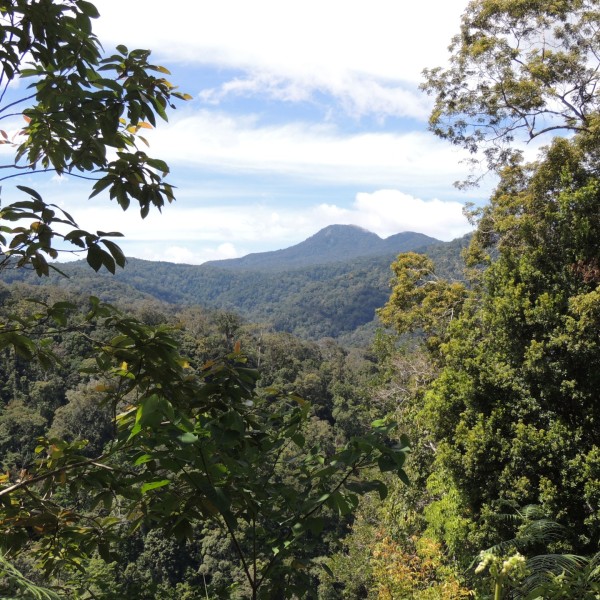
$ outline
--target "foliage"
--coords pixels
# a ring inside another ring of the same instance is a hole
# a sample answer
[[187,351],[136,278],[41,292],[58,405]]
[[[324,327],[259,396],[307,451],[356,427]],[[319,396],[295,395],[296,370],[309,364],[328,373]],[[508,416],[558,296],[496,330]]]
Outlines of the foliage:
[[[172,99],[190,97],[176,91],[163,75],[169,73],[166,69],[148,62],[150,51],[129,49],[119,45],[115,54],[103,58],[100,43],[92,31],[92,20],[98,17],[97,9],[89,2],[82,0],[67,0],[57,3],[45,0],[40,2],[14,1],[2,6],[2,43],[0,83],[3,98],[11,82],[18,78],[31,80],[30,93],[0,107],[1,118],[6,119],[20,114],[8,112],[23,106],[24,127],[13,137],[2,131],[2,143],[15,149],[14,162],[2,166],[13,171],[3,179],[40,171],[86,177],[82,173],[95,173],[92,197],[105,190],[125,210],[133,199],[139,203],[142,217],[147,215],[152,205],[158,208],[174,199],[172,187],[162,179],[170,171],[163,161],[149,157],[137,144],[145,141],[139,134],[139,130],[153,128],[157,117],[167,120],[166,108],[173,107]],[[107,238],[119,234],[100,232],[92,233],[81,230],[70,215],[56,206],[45,203],[39,194],[29,187],[17,186],[29,199],[4,206],[0,215],[2,222],[3,266],[12,257],[17,258],[17,266],[31,265],[39,275],[48,273],[53,266],[46,257],[54,259],[63,251],[86,250],[88,264],[97,271],[103,266],[114,273],[116,265],[123,267],[125,259],[119,247]]]
[[[306,339],[339,338],[344,335],[352,335],[360,326],[368,326],[370,335],[375,329],[375,312],[389,298],[389,265],[395,258],[394,253],[376,257],[366,257],[329,264],[306,267],[274,272],[267,270],[250,271],[225,268],[215,265],[186,265],[128,259],[127,268],[116,272],[115,277],[108,273],[92,273],[82,262],[62,264],[61,269],[69,278],[51,274],[49,279],[52,284],[72,291],[78,295],[94,295],[119,306],[123,298],[139,301],[154,299],[176,305],[200,305],[204,307],[233,312],[254,323],[261,323],[278,331],[285,331]],[[435,244],[424,249],[424,253],[434,258],[438,278],[460,278],[462,271],[461,251],[468,242],[464,237],[452,242]],[[38,277],[21,269],[1,272],[0,278],[7,283],[25,282],[32,285],[40,284]]]
[[508,556],[500,556],[491,552],[480,552],[479,559],[479,563],[475,569],[476,574],[489,570],[490,577],[493,584],[494,600],[500,600],[505,596],[505,592],[519,583],[528,573],[525,558],[517,552]]
[[[427,70],[425,89],[437,98],[430,122],[434,132],[474,153],[484,150],[489,166],[502,177],[489,205],[471,214],[478,224],[468,254],[472,287],[440,348],[440,373],[424,395],[424,405],[418,416],[424,430],[430,432],[436,450],[428,485],[434,499],[424,511],[430,530],[467,564],[469,552],[514,536],[514,528],[502,518],[503,507],[535,503],[574,534],[561,548],[591,553],[596,552],[598,491],[597,460],[598,449],[596,396],[599,350],[597,337],[598,317],[598,154],[597,37],[599,14],[596,1],[536,2],[481,0],[471,2],[463,17],[461,32],[453,41],[450,68]],[[550,132],[576,134],[570,139],[554,139],[534,163],[523,165],[517,140],[529,141]]]
[[[230,534],[253,598],[274,593],[271,585],[282,586],[277,593],[288,594],[302,588],[302,579],[295,576],[304,563],[297,555],[299,539],[304,552],[325,526],[321,511],[326,507],[344,516],[354,509],[361,494],[376,489],[383,497],[387,487],[376,478],[358,479],[359,473],[376,465],[380,471],[396,471],[402,478],[406,440],[397,448],[386,441],[391,426],[380,421],[373,434],[354,439],[327,456],[316,447],[304,449],[309,405],[297,397],[281,397],[272,389],[264,399],[254,395],[257,372],[234,364],[243,358],[235,352],[224,362],[207,362],[197,374],[177,352],[177,342],[161,327],[154,329],[128,317],[117,316],[108,308],[98,304],[94,309],[104,321],[102,330],[114,329],[118,334],[98,347],[95,369],[109,379],[97,389],[106,393],[114,406],[120,407],[117,438],[101,456],[90,459],[81,454],[83,443],[45,439],[37,449],[40,458],[32,474],[7,481],[0,497],[9,499],[3,506],[2,523],[7,548],[14,551],[28,541],[31,527],[40,537],[34,548],[48,571],[76,563],[96,546],[105,558],[109,557],[108,541],[122,519],[88,512],[100,503],[106,511],[118,506],[117,514],[125,515],[132,532],[141,526],[161,529],[181,540],[193,533],[193,522],[214,519]],[[83,492],[94,499],[85,512],[61,506],[60,498],[68,490],[70,495]]]
[[[466,569],[477,549],[495,544],[513,553],[517,525],[502,518],[506,507],[539,503],[543,513],[571,532],[568,538],[549,541],[535,555],[567,557],[562,552],[597,553],[598,525],[598,415],[596,397],[600,351],[598,344],[598,243],[600,220],[598,194],[597,96],[594,91],[597,74],[597,3],[584,1],[551,3],[481,0],[470,4],[464,16],[462,32],[453,42],[451,68],[428,71],[426,89],[438,99],[430,121],[435,132],[474,152],[485,149],[489,165],[502,176],[489,205],[472,213],[477,226],[467,254],[471,286],[463,288],[460,307],[449,324],[443,319],[444,297],[431,292],[431,265],[422,257],[403,255],[396,264],[395,288],[382,316],[401,333],[420,329],[438,373],[417,398],[422,400],[417,410],[406,407],[416,426],[412,437],[424,437],[431,444],[431,461],[421,461],[418,472],[427,480],[427,492],[421,496],[419,513],[425,521],[419,532],[439,541],[459,566]],[[555,139],[533,164],[521,164],[513,142],[522,129],[530,140],[549,131],[577,131],[572,139]],[[567,593],[560,580],[586,580],[585,569],[572,568],[562,573],[559,567],[546,573],[547,593]],[[496,566],[495,586],[499,594],[508,582],[501,573],[504,557]],[[574,584],[573,589],[592,591],[593,586]],[[568,564],[569,558],[561,558],[556,564]]]
[[21,597],[26,597],[35,600],[60,600],[60,596],[52,590],[40,586],[31,581],[27,578],[6,559],[4,555],[0,552],[0,594],[2,594],[2,598],[7,598],[5,594],[10,593],[12,597],[16,593]]
[[[418,597],[411,589],[427,577],[428,564],[416,550],[418,543],[429,539],[440,550],[436,560],[448,570],[435,576],[440,583],[458,582],[484,597],[557,598],[596,598],[599,482],[597,397],[600,350],[598,343],[600,258],[597,240],[600,236],[597,124],[597,3],[584,0],[553,3],[481,0],[469,4],[449,69],[428,71],[426,88],[438,98],[430,121],[435,132],[474,152],[486,150],[488,166],[498,171],[501,180],[488,206],[470,213],[477,227],[466,253],[469,283],[459,287],[449,280],[438,280],[426,256],[402,254],[395,263],[391,298],[380,314],[401,338],[379,336],[375,350],[381,366],[374,393],[416,441],[406,468],[415,486],[401,489],[391,485],[389,496],[374,509],[365,501],[347,544],[348,559],[336,555],[331,562],[340,580],[349,580],[344,571],[384,539],[380,566],[370,556],[362,585],[372,591],[376,576],[398,597]],[[528,138],[566,130],[578,132],[568,140],[555,138],[534,163],[522,164],[513,142],[523,130]],[[479,570],[491,571],[492,587],[474,576],[473,558],[480,549],[492,546]],[[506,518],[506,508],[538,503],[536,516],[527,508],[521,512],[522,518]]]
[[600,557],[597,553],[590,558],[586,557],[560,554],[561,555],[539,555],[528,559],[527,566],[531,573],[515,592],[515,597],[530,600],[535,600],[539,598],[546,598],[554,600],[577,598],[583,600],[596,600],[600,593],[600,572],[599,565]]
[[498,170],[522,155],[515,142],[532,140],[547,133],[597,132],[599,103],[596,89],[598,82],[598,27],[600,16],[597,0],[563,0],[556,2],[541,0],[472,0],[463,15],[460,33],[454,37],[450,46],[451,57],[449,68],[426,69],[423,89],[435,97],[435,105],[430,118],[430,127],[435,134],[474,153],[483,148],[489,168]]
[[410,540],[409,545],[413,547],[408,551],[389,538],[385,537],[375,544],[372,550],[373,556],[373,575],[377,591],[377,597],[381,600],[390,600],[401,597],[417,597],[426,600],[456,600],[473,597],[471,592],[462,586],[458,580],[443,563],[443,553],[438,543],[426,537]]
[[[164,162],[150,157],[137,146],[144,141],[138,131],[154,127],[157,116],[166,120],[166,109],[172,106],[173,98],[190,98],[174,90],[173,85],[165,79],[166,69],[148,62],[150,52],[119,47],[116,54],[103,58],[100,43],[92,32],[92,21],[99,16],[93,4],[83,0],[27,2],[21,0],[3,4],[0,13],[2,42],[0,80],[0,119],[23,117],[26,124],[12,137],[1,130],[2,144],[15,148],[13,161],[1,166],[9,172],[0,181],[31,174],[50,171],[95,181],[90,198],[105,190],[125,210],[133,199],[139,203],[142,217],[146,216],[151,206],[159,208],[173,200],[172,186],[163,180],[169,170]],[[115,232],[88,232],[80,229],[71,215],[54,205],[46,203],[37,191],[18,184],[17,189],[29,199],[5,204],[0,213],[0,271],[12,267],[33,269],[38,276],[61,270],[47,259],[55,259],[63,252],[85,251],[88,264],[96,271],[104,267],[112,273],[126,262],[120,247],[107,238],[121,235]],[[26,335],[38,325],[51,322],[64,327],[69,305],[60,304],[42,306],[40,311],[25,318],[10,314],[0,328],[0,349],[13,345],[18,353],[27,358],[36,357],[47,368],[52,355]],[[18,79],[29,79],[28,93],[1,105],[11,84]],[[92,178],[82,173],[93,173]]]
[[484,572],[489,569],[495,596],[505,597],[510,588],[510,598],[532,600],[544,598],[596,598],[598,590],[598,554],[590,558],[569,554],[545,553],[539,554],[536,550],[556,547],[557,541],[568,538],[569,533],[566,529],[544,515],[538,506],[530,505],[521,510],[501,516],[519,525],[516,534],[512,539],[504,541],[480,553],[478,566],[474,569],[476,574]]
[[500,534],[502,526],[493,522],[501,502],[511,502],[521,505],[539,501],[546,511],[579,535],[576,547],[583,551],[596,536],[597,526],[594,509],[597,491],[595,468],[598,442],[595,403],[599,347],[592,331],[597,329],[597,283],[592,266],[598,263],[598,204],[596,176],[584,168],[578,143],[558,140],[548,151],[545,159],[528,174],[522,168],[508,171],[489,208],[484,211],[479,232],[474,237],[474,256],[481,257],[481,250],[493,244],[499,254],[481,277],[481,287],[465,305],[463,313],[452,329],[452,338],[444,348],[445,367],[427,395],[423,416],[439,442],[435,463],[460,489],[464,517],[480,523],[473,541],[481,546]]
[[452,283],[435,277],[433,262],[425,256],[413,253],[404,253],[391,265],[395,275],[392,284],[392,293],[385,307],[379,310],[378,314],[383,323],[394,328],[400,334],[417,331],[424,333],[428,344],[432,350],[444,340],[448,326],[460,312],[466,293],[465,285],[458,282]]

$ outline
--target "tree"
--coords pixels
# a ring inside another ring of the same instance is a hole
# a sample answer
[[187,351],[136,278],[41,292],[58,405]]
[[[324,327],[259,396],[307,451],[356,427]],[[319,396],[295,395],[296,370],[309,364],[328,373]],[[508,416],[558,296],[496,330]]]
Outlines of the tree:
[[597,241],[600,234],[599,181],[593,166],[589,169],[585,138],[572,140],[556,139],[539,163],[507,169],[489,207],[484,210],[472,247],[472,258],[489,263],[464,305],[461,315],[452,325],[448,342],[443,347],[443,368],[425,396],[421,418],[435,439],[437,449],[429,487],[441,495],[425,512],[437,535],[460,554],[470,545],[471,551],[493,544],[507,533],[506,524],[496,517],[504,505],[538,504],[572,533],[571,547],[582,553],[593,551],[598,534],[598,420],[600,416],[596,393],[600,372],[598,268],[600,258]]
[[[172,186],[164,180],[170,169],[163,161],[148,156],[138,145],[145,142],[139,131],[155,126],[157,116],[165,120],[174,98],[188,99],[188,95],[178,92],[164,76],[169,71],[148,61],[151,52],[144,50],[130,50],[120,45],[115,53],[104,58],[101,46],[92,29],[92,20],[99,16],[93,4],[84,0],[42,1],[12,0],[0,8],[2,49],[0,53],[0,121],[22,116],[26,125],[13,137],[0,130],[1,143],[15,148],[14,160],[1,166],[9,172],[0,181],[5,181],[25,174],[48,172],[94,180],[91,198],[105,190],[125,211],[133,200],[138,202],[144,218],[153,205],[160,210],[165,203],[174,199]],[[54,259],[62,252],[85,250],[89,264],[97,271],[103,266],[114,273],[116,265],[123,267],[125,259],[117,245],[107,238],[120,234],[81,231],[72,217],[55,206],[46,204],[36,190],[23,186],[16,186],[30,198],[4,207],[0,215],[3,222],[0,240],[4,247],[0,265],[7,265],[10,258],[16,258],[18,266],[31,265],[38,274],[47,274],[50,268],[58,268],[48,263],[47,257]],[[29,80],[31,93],[2,104],[11,83],[17,79]]]
[[528,142],[546,134],[585,132],[597,135],[600,103],[597,91],[600,76],[599,65],[600,8],[596,0],[563,0],[555,2],[544,0],[472,0],[463,15],[460,34],[454,37],[450,46],[451,56],[449,69],[435,68],[425,70],[424,90],[435,97],[435,105],[430,118],[430,128],[437,135],[474,153],[483,150],[489,167],[496,170],[522,156],[514,142]]
[[434,351],[445,338],[449,326],[460,311],[467,292],[462,282],[452,282],[435,277],[434,262],[426,256],[410,252],[399,255],[391,267],[395,274],[392,284],[392,293],[386,305],[377,312],[384,324],[394,327],[398,333],[403,334],[414,332],[424,333],[430,350]]
[[[432,382],[422,390],[413,435],[431,441],[431,461],[421,511],[424,535],[440,541],[459,566],[466,568],[480,549],[514,537],[516,527],[502,518],[507,508],[539,503],[544,517],[554,519],[569,532],[568,540],[554,541],[548,552],[576,551],[585,554],[597,553],[599,492],[598,381],[600,354],[597,333],[600,322],[599,184],[598,161],[598,36],[600,16],[598,1],[478,0],[470,3],[463,17],[461,32],[453,41],[450,68],[427,70],[424,88],[436,99],[430,122],[433,132],[475,154],[481,151],[501,179],[488,205],[472,214],[477,225],[467,256],[471,279],[453,319],[440,336],[436,310],[422,310],[427,301],[436,301],[424,284],[431,278],[429,265],[405,257],[396,264],[397,286],[382,315],[401,332],[421,327],[439,370]],[[524,165],[518,143],[544,137],[550,140],[535,162]],[[559,590],[561,582],[552,580],[547,589]],[[550,138],[563,133],[568,139]]]

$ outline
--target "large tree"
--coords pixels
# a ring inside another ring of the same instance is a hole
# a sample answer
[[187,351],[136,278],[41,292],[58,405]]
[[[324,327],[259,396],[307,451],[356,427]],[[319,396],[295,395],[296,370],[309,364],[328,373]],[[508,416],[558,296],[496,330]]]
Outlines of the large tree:
[[[435,133],[475,153],[485,150],[490,167],[496,170],[500,181],[488,205],[472,214],[477,225],[468,254],[470,282],[451,303],[450,283],[438,282],[423,257],[405,255],[396,260],[392,297],[381,315],[401,332],[414,329],[423,335],[439,373],[408,408],[419,436],[430,441],[427,488],[421,499],[425,534],[443,542],[446,552],[466,568],[479,550],[515,537],[516,520],[506,515],[528,504],[538,504],[543,515],[559,522],[567,533],[555,546],[587,553],[597,552],[600,502],[600,453],[598,387],[600,383],[600,291],[600,179],[598,169],[598,89],[600,6],[597,0],[538,1],[534,0],[479,0],[469,3],[459,35],[453,41],[450,67],[428,71],[425,88],[437,98],[430,122]],[[549,142],[534,162],[523,164],[518,142],[544,137]]]
[[[497,515],[508,507],[536,503],[570,529],[572,545],[580,551],[590,551],[597,542],[600,483],[598,456],[600,407],[597,400],[600,368],[600,346],[597,335],[600,318],[599,272],[600,182],[594,171],[587,168],[583,141],[556,140],[539,163],[525,167],[514,167],[504,172],[502,181],[482,217],[471,248],[472,262],[487,265],[464,305],[460,317],[451,325],[449,341],[442,347],[444,367],[426,396],[421,418],[437,440],[434,480],[438,490],[456,491],[461,502],[453,517],[462,520],[462,534],[473,542],[472,548],[496,542],[506,526]],[[449,529],[438,521],[439,532],[447,538]],[[458,548],[462,542],[459,536],[450,543]],[[438,508],[447,501],[445,497],[436,504]]]
[[522,149],[515,146],[515,142],[528,142],[547,134],[567,135],[574,132],[596,133],[598,129],[599,96],[597,88],[600,76],[600,7],[597,0],[472,0],[463,15],[460,33],[452,39],[450,67],[425,70],[426,82],[422,87],[436,99],[430,119],[431,129],[439,136],[474,153],[484,152],[489,167],[496,170],[519,157]]

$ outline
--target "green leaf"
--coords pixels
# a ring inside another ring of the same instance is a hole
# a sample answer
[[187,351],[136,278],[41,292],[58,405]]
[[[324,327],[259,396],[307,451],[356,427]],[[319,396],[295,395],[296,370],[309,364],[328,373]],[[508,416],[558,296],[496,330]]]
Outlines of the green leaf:
[[[24,186],[20,185],[17,185],[16,188],[28,194],[40,202],[43,202],[42,198],[39,194],[38,192],[31,188]],[[15,207],[17,203],[16,202]]]
[[410,485],[410,480],[407,475],[403,469],[398,469],[397,473],[401,481],[406,485]]
[[321,568],[325,571],[328,576],[333,579],[334,578],[334,574],[333,572],[327,564],[323,563],[319,563]]
[[305,444],[305,437],[300,433],[295,433],[295,434],[291,436],[292,441],[300,448],[303,448]]
[[146,453],[137,458],[134,462],[134,465],[137,466],[144,464],[152,460],[153,460],[153,456],[149,454]]
[[91,199],[113,184],[115,179],[111,176],[107,176],[97,181],[93,186],[93,192],[89,195],[89,199]]
[[162,480],[150,482],[143,484],[141,488],[141,494],[145,494],[149,491],[163,487],[168,485],[172,482],[167,479],[162,479]]
[[101,17],[96,7],[92,3],[85,0],[79,0],[77,4],[83,14],[91,18],[95,19]]
[[231,410],[226,413],[221,417],[220,421],[223,426],[228,430],[237,432],[243,434],[245,430],[245,425],[244,421],[242,417],[238,412]]
[[378,460],[378,467],[381,472],[387,472],[392,471],[397,469],[397,465],[396,461],[393,457],[388,454],[382,454]]
[[115,261],[118,266],[122,268],[126,265],[126,258],[120,247],[112,241],[102,239],[101,242],[103,244],[107,247]]
[[99,248],[97,244],[93,244],[88,248],[87,259],[88,264],[97,272],[99,271],[103,264],[103,251]]

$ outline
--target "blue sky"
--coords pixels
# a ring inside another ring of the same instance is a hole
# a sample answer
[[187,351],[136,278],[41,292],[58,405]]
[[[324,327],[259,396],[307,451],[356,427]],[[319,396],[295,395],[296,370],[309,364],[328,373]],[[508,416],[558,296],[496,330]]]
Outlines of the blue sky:
[[193,97],[150,133],[151,154],[165,159],[172,169],[171,182],[177,186],[177,203],[142,221],[134,210],[123,213],[119,208],[99,199],[88,201],[85,187],[74,179],[35,175],[35,186],[49,199],[70,210],[83,228],[123,231],[126,237],[122,245],[128,255],[155,260],[195,263],[291,246],[333,223],[357,224],[384,237],[403,231],[419,231],[447,241],[470,230],[461,210],[466,201],[484,202],[493,182],[466,193],[454,189],[453,182],[466,176],[462,153],[427,132],[427,117],[432,101],[418,90],[422,68],[446,64],[449,40],[457,31],[467,0],[328,0],[295,2],[291,0],[195,0],[95,0],[102,17],[96,23],[96,32],[108,52],[117,44],[153,49],[153,61],[170,69],[170,80]]

